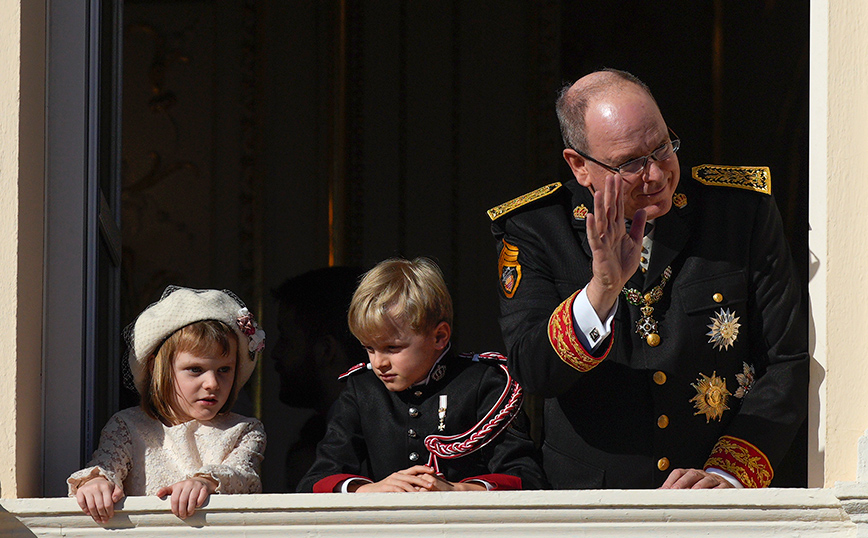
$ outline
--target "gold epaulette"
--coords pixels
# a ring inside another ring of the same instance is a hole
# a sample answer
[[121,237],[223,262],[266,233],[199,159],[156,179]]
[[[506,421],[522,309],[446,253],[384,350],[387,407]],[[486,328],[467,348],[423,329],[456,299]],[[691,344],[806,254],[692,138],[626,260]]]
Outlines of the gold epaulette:
[[491,220],[493,221],[510,212],[529,203],[542,198],[558,190],[562,185],[559,181],[537,189],[533,191],[520,196],[493,208],[488,210],[487,213]]
[[722,166],[714,165],[700,165],[692,168],[692,177],[703,184],[715,186],[726,186],[750,190],[771,195],[771,182],[769,167]]

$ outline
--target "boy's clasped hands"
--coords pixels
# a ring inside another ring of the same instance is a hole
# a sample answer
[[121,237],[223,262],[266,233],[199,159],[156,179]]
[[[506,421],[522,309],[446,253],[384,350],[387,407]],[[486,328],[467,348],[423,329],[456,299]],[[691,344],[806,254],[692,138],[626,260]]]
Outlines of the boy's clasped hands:
[[431,491],[486,491],[485,487],[480,484],[469,482],[454,483],[446,480],[432,468],[424,465],[418,465],[396,472],[378,482],[358,484],[350,484],[347,488],[349,492],[408,492]]

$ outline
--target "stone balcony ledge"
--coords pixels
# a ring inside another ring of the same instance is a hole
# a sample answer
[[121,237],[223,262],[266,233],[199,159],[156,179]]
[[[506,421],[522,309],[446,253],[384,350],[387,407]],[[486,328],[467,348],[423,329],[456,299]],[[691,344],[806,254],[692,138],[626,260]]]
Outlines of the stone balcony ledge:
[[500,538],[517,536],[696,537],[769,536],[858,537],[862,526],[868,527],[868,483],[841,484],[835,489],[790,489],[679,491],[610,490],[355,494],[302,494],[214,495],[195,515],[184,522],[171,514],[168,501],[152,497],[124,498],[109,525],[99,526],[81,512],[74,499],[65,498],[0,500],[0,538],[43,536],[89,537],[94,536],[307,536],[375,536],[379,538],[394,536],[496,536]]

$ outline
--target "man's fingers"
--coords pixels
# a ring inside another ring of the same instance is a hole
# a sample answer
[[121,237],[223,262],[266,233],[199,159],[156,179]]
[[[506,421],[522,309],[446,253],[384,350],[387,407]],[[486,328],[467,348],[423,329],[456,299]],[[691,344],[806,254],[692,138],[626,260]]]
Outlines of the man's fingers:
[[703,489],[722,488],[733,487],[730,483],[721,476],[697,469],[676,469],[672,471],[667,479],[661,487],[661,489]]
[[[596,191],[593,196],[594,200],[594,209],[593,216],[595,224],[593,228],[588,228],[589,233],[593,232],[596,236],[606,228],[607,218],[605,204],[605,192]],[[592,215],[588,215],[589,218]]]
[[621,178],[614,176],[610,176],[612,181],[612,185],[614,200],[613,206],[614,210],[614,224],[620,228],[624,222],[624,201],[621,186]]
[[671,489],[673,485],[683,475],[685,471],[684,469],[675,469],[671,471],[665,482],[663,484],[660,489]]
[[596,226],[597,220],[594,213],[588,213],[586,217],[586,225],[587,235],[589,246],[593,249],[598,249],[601,245],[599,238],[599,234]]
[[641,244],[644,236],[644,230],[647,219],[647,214],[645,208],[639,208],[633,216],[630,232],[630,236],[636,244]]
[[704,476],[692,485],[690,489],[711,489],[715,488],[719,485],[719,481],[709,476]]
[[604,180],[604,189],[594,192],[594,206],[593,219],[589,213],[586,221],[589,240],[593,237],[598,238],[609,237],[609,241],[614,240],[624,234],[624,203],[620,179],[610,174]]
[[687,469],[677,481],[672,485],[672,489],[690,489],[700,481],[703,477],[702,473],[694,469]]

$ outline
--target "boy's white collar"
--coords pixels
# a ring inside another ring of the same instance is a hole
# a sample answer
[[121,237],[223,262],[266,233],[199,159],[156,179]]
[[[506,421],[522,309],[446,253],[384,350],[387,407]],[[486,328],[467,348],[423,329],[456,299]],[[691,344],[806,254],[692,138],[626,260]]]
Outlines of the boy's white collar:
[[444,350],[432,366],[427,375],[424,379],[420,381],[413,384],[412,387],[420,386],[428,384],[431,378],[433,373],[437,368],[440,362],[447,353],[451,348],[451,340],[444,349]]

